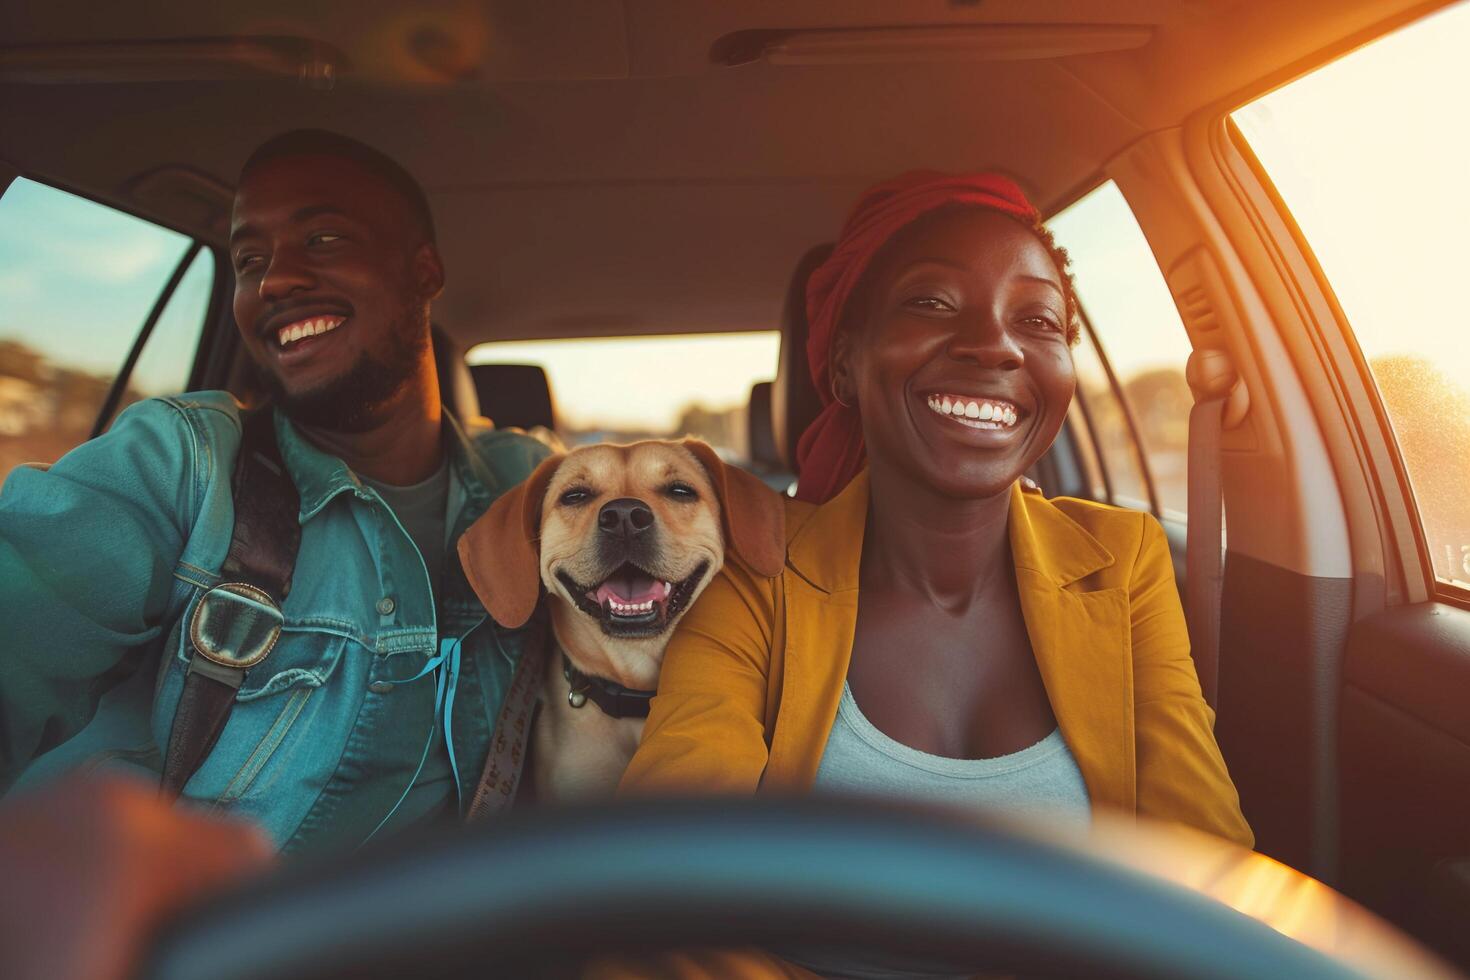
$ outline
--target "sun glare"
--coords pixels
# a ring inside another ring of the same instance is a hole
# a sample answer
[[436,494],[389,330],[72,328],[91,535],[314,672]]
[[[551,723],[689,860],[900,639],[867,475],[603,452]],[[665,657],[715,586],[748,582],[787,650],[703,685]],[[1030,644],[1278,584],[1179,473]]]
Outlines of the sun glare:
[[1460,292],[1465,262],[1463,246],[1470,223],[1470,115],[1463,106],[1466,90],[1465,51],[1470,50],[1470,4],[1458,4],[1406,27],[1281,88],[1234,113],[1233,117],[1295,218],[1332,286],[1373,372],[1408,467],[1439,576],[1470,581],[1470,504],[1463,490],[1470,466],[1470,334]]

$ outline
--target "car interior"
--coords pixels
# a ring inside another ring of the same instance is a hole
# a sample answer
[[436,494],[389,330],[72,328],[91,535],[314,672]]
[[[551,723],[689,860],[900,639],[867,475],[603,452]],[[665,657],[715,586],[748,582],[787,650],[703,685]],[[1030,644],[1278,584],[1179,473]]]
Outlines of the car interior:
[[[1347,311],[1349,292],[1250,138],[1242,109],[1383,37],[1458,14],[1459,4],[1413,0],[1306,0],[1244,4],[1219,0],[915,0],[743,0],[709,5],[667,0],[463,0],[409,5],[388,0],[237,6],[166,1],[142,5],[0,4],[0,195],[37,184],[123,212],[178,236],[176,271],[148,313],[90,325],[126,354],[78,402],[75,442],[104,428],[118,407],[153,390],[131,377],[154,355],[153,323],[175,347],[176,391],[222,387],[251,398],[250,374],[231,319],[225,240],[236,171],[258,142],[296,126],[334,128],[383,149],[422,181],[434,210],[449,283],[433,312],[443,400],[456,414],[565,437],[576,391],[545,364],[479,357],[488,343],[779,333],[779,355],[736,406],[739,434],[724,451],[783,493],[799,478],[794,446],[821,404],[807,372],[804,288],[861,189],[911,168],[999,171],[1017,180],[1074,251],[1091,367],[1064,432],[1031,476],[1043,491],[1152,510],[1168,530],[1202,680],[1217,712],[1216,734],[1262,853],[1332,886],[1466,970],[1470,956],[1470,585],[1445,571],[1438,553],[1461,548],[1430,520],[1426,484],[1408,463],[1386,380],[1375,374]],[[1089,307],[1088,240],[1062,234],[1070,209],[1103,190],[1124,202],[1177,319],[1169,389],[1144,412],[1126,369],[1124,330]],[[26,361],[24,325],[6,318],[5,266],[17,254],[0,246],[0,468],[68,448],[23,438],[29,393],[63,376],[81,343]],[[196,277],[199,314],[182,335],[161,312]],[[657,386],[669,367],[652,362],[640,378],[605,377],[604,388]],[[38,225],[12,225],[0,196],[0,232],[25,245]],[[1455,114],[1465,81],[1457,75],[1439,95]],[[1164,430],[1178,442],[1173,458],[1149,452]],[[1442,465],[1464,477],[1467,457],[1447,453]],[[1440,111],[1414,102],[1404,114]]]

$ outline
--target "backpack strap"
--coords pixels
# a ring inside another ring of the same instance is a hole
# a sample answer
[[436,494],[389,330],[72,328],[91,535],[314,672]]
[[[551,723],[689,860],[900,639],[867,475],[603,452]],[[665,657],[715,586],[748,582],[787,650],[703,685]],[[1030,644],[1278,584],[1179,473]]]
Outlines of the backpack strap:
[[267,658],[279,637],[283,622],[280,607],[288,594],[300,543],[299,495],[283,464],[275,436],[273,411],[267,407],[242,414],[242,439],[232,479],[235,524],[220,583],[206,593],[197,604],[187,630],[192,653],[167,746],[161,784],[166,795],[177,796],[213,748],[230,715],[238,690],[250,669]]
[[540,704],[538,699],[543,664],[552,653],[540,642],[523,652],[501,706],[492,735],[491,743],[480,779],[465,815],[465,822],[471,823],[487,820],[504,812],[515,802],[531,747],[531,733]]

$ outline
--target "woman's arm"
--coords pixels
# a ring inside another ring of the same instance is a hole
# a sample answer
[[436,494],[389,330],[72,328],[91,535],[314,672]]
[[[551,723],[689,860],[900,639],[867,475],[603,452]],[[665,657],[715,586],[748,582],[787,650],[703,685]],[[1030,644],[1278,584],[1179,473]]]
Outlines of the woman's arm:
[[1238,797],[1213,734],[1214,712],[1203,699],[1189,647],[1187,628],[1175,581],[1164,531],[1153,517],[1145,515],[1139,550],[1130,584],[1138,812],[1142,815],[1183,823],[1249,847],[1255,839],[1241,812]]
[[768,680],[775,621],[775,597],[780,581],[755,577],[733,560],[729,560],[680,622],[666,652],[658,687],[638,750],[622,780],[620,793],[754,793],[767,763],[766,721]]

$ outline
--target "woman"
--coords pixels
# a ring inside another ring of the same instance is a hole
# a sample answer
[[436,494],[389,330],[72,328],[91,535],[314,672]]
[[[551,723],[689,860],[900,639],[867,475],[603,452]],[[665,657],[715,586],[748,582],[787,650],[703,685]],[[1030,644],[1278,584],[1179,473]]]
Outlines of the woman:
[[788,511],[788,562],[780,577],[765,580],[734,561],[710,585],[672,640],[640,748],[624,780],[625,790],[861,791],[1087,819],[1094,806],[1184,823],[1250,847],[1252,838],[1213,736],[1213,713],[1200,695],[1164,533],[1149,515],[1078,500],[1047,500],[1021,477],[1049,448],[1067,414],[1075,386],[1076,301],[1065,258],[1017,186],[1002,177],[912,173],[874,187],[861,198],[829,260],[815,271],[807,288],[812,374],[827,406],[800,441],[800,492]]

